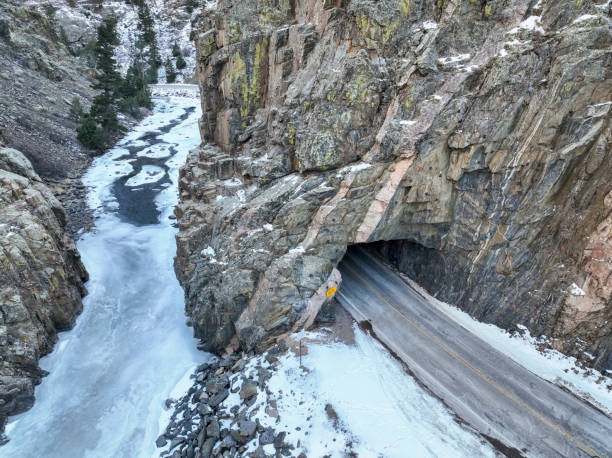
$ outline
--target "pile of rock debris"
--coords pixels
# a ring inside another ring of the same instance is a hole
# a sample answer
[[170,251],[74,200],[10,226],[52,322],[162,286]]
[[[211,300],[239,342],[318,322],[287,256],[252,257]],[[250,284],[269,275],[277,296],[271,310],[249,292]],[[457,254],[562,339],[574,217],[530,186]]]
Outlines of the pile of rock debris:
[[[273,428],[263,426],[256,416],[265,405],[265,415],[279,419],[275,400],[271,399],[266,384],[279,365],[278,356],[286,351],[285,344],[280,344],[262,356],[257,358],[236,354],[220,359],[215,357],[198,367],[193,376],[194,383],[185,396],[178,400],[167,399],[166,406],[174,410],[165,432],[157,438],[156,445],[162,449],[160,456],[199,458],[211,457],[246,456],[257,457],[293,455],[294,446],[285,442],[286,432],[277,432]],[[263,405],[256,402],[260,392],[266,396],[266,401]]]

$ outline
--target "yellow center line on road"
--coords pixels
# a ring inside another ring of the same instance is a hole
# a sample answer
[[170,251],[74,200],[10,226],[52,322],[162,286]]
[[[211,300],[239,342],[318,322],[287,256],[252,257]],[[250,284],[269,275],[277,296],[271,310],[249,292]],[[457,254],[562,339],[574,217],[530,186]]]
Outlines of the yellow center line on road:
[[510,393],[455,352],[435,338],[435,337],[402,312],[388,300],[383,296],[365,279],[345,262],[344,266],[351,272],[371,291],[388,305],[407,321],[419,332],[430,340],[448,354],[454,358],[476,374],[499,392],[505,397],[527,411],[527,412],[547,425],[575,444],[580,449],[591,456],[603,458],[605,456],[595,451],[552,421]]

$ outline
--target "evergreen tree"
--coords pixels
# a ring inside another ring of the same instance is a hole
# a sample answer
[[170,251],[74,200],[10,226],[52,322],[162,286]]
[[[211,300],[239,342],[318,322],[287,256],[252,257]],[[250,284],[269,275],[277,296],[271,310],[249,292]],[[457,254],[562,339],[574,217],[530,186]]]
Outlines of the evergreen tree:
[[117,69],[117,65],[114,55],[114,51],[119,42],[116,32],[116,18],[110,17],[104,20],[97,30],[97,39],[92,53],[95,59],[95,81],[92,87],[100,92],[95,96],[89,114],[83,117],[80,126],[77,131],[77,138],[86,147],[100,151],[105,148],[105,138],[121,129],[117,117],[117,105],[119,97],[119,89],[122,84],[122,79]]
[[177,74],[172,63],[170,59],[167,59],[167,60],[165,64],[166,80],[167,83],[174,83],[176,80]]
[[96,62],[95,50],[96,46],[96,39],[89,39],[83,48],[79,49],[77,55],[86,59],[87,65],[91,68],[95,68]]
[[156,39],[154,28],[154,21],[151,15],[149,7],[146,3],[140,3],[138,6],[138,13],[139,21],[138,28],[142,34],[142,38],[146,44],[150,46],[155,43]]
[[157,70],[161,64],[161,60],[158,50],[154,25],[154,21],[151,15],[150,9],[146,3],[140,2],[138,5],[138,14],[139,20],[138,29],[140,33],[139,41],[142,43],[143,49],[148,46],[148,59],[147,82],[151,84],[157,83]]
[[117,64],[114,56],[115,48],[119,43],[116,31],[117,18],[109,17],[104,20],[97,30],[97,40],[95,49],[96,63],[96,72],[95,77],[96,81],[93,86],[94,89],[101,91],[94,99],[92,107],[90,112],[102,127],[105,133],[110,133],[120,130],[117,118],[117,111],[116,107],[119,96],[119,88],[122,82],[121,76],[117,69]]
[[59,9],[50,3],[47,3],[43,5],[43,9],[49,21],[49,22],[54,23],[55,21],[55,17],[56,13]]
[[186,62],[182,56],[182,55],[179,54],[179,55],[176,62],[176,68],[179,70],[185,69],[187,65]]
[[181,55],[181,50],[177,43],[175,42],[172,49],[172,55],[173,57],[177,57]]
[[77,131],[77,140],[83,145],[91,149],[99,151],[103,151],[105,146],[104,137],[104,133],[97,123],[94,117],[90,115],[86,115],[83,119],[83,121]]
[[75,54],[72,48],[69,40],[65,30],[63,26],[59,26],[59,41],[66,47],[70,54],[75,55]]
[[[95,83],[91,86],[99,92],[94,98],[90,111],[87,115],[77,114],[79,107],[74,105],[74,118],[80,117],[81,123],[77,131],[78,140],[86,147],[100,151],[104,150],[106,140],[114,133],[122,130],[117,117],[118,109],[133,116],[140,114],[139,107],[152,108],[151,96],[147,84],[157,83],[157,69],[161,65],[157,47],[153,20],[148,5],[142,0],[126,0],[126,3],[138,5],[139,27],[140,32],[135,48],[135,57],[127,72],[126,77],[122,78],[117,68],[117,64],[114,56],[115,48],[119,43],[116,31],[117,19],[112,17],[105,19],[98,29],[95,43],[88,44],[87,55],[91,55],[92,64],[95,68]],[[176,72],[169,61],[170,67],[169,75],[172,80],[176,79]]]
[[121,97],[120,106],[121,110],[134,116],[138,115],[139,112],[138,107],[152,108],[152,104],[150,92],[147,86],[145,68],[141,55],[137,54],[134,60],[128,70],[126,76],[120,89]]

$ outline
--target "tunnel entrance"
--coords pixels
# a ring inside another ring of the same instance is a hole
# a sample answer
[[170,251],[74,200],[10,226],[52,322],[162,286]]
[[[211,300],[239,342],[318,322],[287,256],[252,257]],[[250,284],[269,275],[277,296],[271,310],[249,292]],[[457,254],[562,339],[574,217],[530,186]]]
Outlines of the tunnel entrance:
[[387,276],[395,275],[392,270],[403,274],[436,299],[456,307],[480,321],[491,323],[503,328],[511,330],[516,328],[516,323],[523,321],[522,316],[512,306],[516,297],[504,293],[508,291],[521,291],[517,282],[520,278],[504,276],[492,265],[485,263],[476,267],[469,257],[470,252],[459,246],[452,245],[441,248],[435,245],[431,246],[406,239],[396,239],[349,246],[338,267],[343,277],[343,281],[340,287],[342,292],[345,277],[343,267],[347,265],[347,260],[352,259],[353,268],[359,270],[359,262],[364,262],[363,252],[381,261],[379,267]]
[[[445,265],[443,257],[439,251],[408,240],[395,240],[391,241],[383,241],[362,245],[362,248],[378,256],[396,269],[424,287],[433,295],[437,289],[443,286],[440,281],[445,277]],[[348,248],[357,249],[359,245]],[[436,287],[435,290],[430,287]]]
[[345,258],[353,257],[360,251],[376,257],[397,271],[405,275],[425,289],[433,296],[446,302],[457,302],[463,294],[465,277],[463,270],[458,264],[449,263],[441,251],[409,240],[392,240],[390,241],[380,241],[371,243],[350,245],[340,264],[341,271]]

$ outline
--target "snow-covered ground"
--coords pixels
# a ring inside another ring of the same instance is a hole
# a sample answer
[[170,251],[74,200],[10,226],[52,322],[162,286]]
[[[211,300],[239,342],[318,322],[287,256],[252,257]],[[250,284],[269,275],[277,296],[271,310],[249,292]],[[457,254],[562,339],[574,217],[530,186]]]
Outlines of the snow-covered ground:
[[[197,9],[190,13],[183,7],[185,1],[181,0],[148,0],[152,14],[156,23],[156,33],[161,57],[163,62],[170,58],[176,68],[176,59],[172,55],[172,48],[175,42],[179,45],[183,56],[187,64],[186,68],[179,71],[176,82],[180,83],[192,77],[195,71],[196,52],[194,42],[190,40],[191,26],[191,21],[196,17],[199,12]],[[165,82],[165,68],[162,66],[159,73],[159,79],[160,83]]]
[[[451,412],[438,400],[425,391],[378,342],[354,325],[354,345],[337,341],[326,330],[296,334],[291,337],[296,344],[296,350],[279,357],[279,363],[266,385],[266,390],[260,390],[254,403],[247,411],[264,426],[288,433],[284,441],[294,446],[293,455],[342,457],[352,454],[364,457],[430,457],[462,457],[495,456],[495,451],[483,438],[456,422]],[[272,368],[264,355],[251,360],[244,372],[257,374],[257,366]],[[231,393],[222,405],[229,409],[240,404],[239,393]],[[235,374],[232,380],[232,386],[241,384],[240,374]],[[300,366],[299,345],[300,338],[303,342],[303,353]],[[266,453],[274,453],[273,444],[263,447]],[[249,451],[255,451],[258,444],[253,440],[249,445]],[[230,420],[224,420],[222,426],[229,427]]]
[[456,307],[440,301],[430,295],[416,283],[403,275],[404,279],[414,288],[429,299],[431,304],[433,304],[454,320],[492,346],[538,376],[571,391],[579,397],[612,416],[612,378],[602,375],[598,372],[580,367],[575,358],[567,356],[557,351],[550,349],[547,340],[533,337],[526,328],[519,326],[522,334],[512,334],[494,325],[480,322]]

